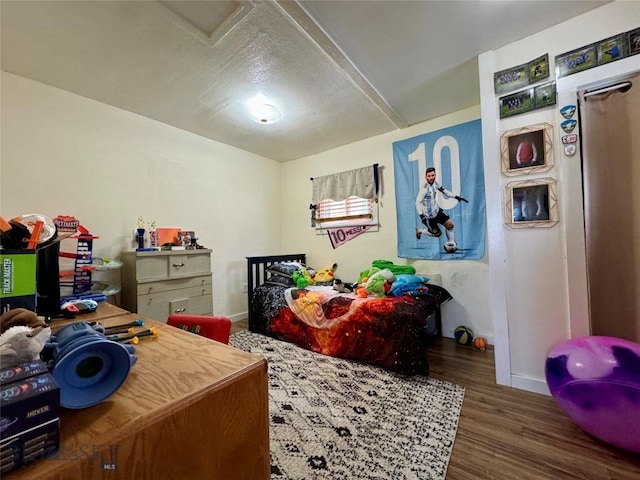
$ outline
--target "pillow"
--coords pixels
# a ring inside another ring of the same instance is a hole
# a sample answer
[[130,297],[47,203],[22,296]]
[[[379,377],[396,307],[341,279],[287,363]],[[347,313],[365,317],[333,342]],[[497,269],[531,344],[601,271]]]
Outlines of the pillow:
[[316,273],[314,269],[301,263],[297,262],[279,262],[281,263],[276,263],[270,266],[265,271],[273,275],[278,275],[285,276],[291,278],[294,272],[301,269],[306,269],[312,279]]
[[299,269],[304,268],[304,265],[298,262],[279,262],[281,263],[276,263],[268,267],[266,271],[273,274],[277,274],[290,277],[295,271]]
[[422,276],[414,274],[396,274],[395,277],[394,286],[397,282],[397,284],[425,283],[428,282],[429,278]]
[[398,296],[402,294],[407,291],[411,291],[412,289],[407,287],[408,285],[419,284],[426,284],[429,279],[423,276],[412,274],[397,274],[393,283],[390,290],[389,295]]
[[273,285],[287,287],[295,287],[296,285],[291,277],[279,274],[273,274],[263,283],[269,285]]

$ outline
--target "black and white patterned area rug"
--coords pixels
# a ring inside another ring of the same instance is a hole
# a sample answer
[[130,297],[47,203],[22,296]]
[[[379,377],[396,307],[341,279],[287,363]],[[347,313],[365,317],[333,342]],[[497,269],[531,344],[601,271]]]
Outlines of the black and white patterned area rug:
[[229,344],[235,347],[264,357],[268,360],[271,468],[271,480],[291,479],[302,480],[326,479],[409,480],[444,480],[453,445],[464,394],[464,387],[423,376],[408,376],[392,373],[381,368],[317,354],[288,343],[243,330],[232,335]]

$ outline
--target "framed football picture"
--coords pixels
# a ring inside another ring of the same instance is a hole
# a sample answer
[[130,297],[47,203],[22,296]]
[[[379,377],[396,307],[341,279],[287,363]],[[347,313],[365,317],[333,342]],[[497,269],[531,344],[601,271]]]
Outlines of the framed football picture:
[[501,137],[501,159],[502,173],[508,176],[529,174],[535,172],[544,172],[552,168],[554,164],[553,147],[553,126],[547,123],[542,123],[506,131]]
[[552,227],[558,223],[558,199],[555,180],[551,178],[543,178],[538,180],[510,182],[505,186],[504,199],[504,221],[506,226],[510,228],[521,228]]

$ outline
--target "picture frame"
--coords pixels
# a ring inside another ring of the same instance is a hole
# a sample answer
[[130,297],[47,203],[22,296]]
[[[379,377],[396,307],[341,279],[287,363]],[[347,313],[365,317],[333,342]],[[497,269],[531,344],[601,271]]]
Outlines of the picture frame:
[[554,165],[553,138],[553,126],[547,122],[505,131],[501,136],[500,147],[502,173],[507,176],[524,175],[536,172],[544,172],[550,170]]
[[556,85],[555,81],[553,81],[548,83],[537,86],[534,89],[534,108],[537,109],[555,105],[556,103]]
[[640,28],[637,28],[626,33],[627,41],[627,52],[628,56],[640,54]]
[[625,35],[620,34],[598,42],[596,46],[597,52],[597,64],[600,65],[606,64],[624,58],[626,55],[626,44]]
[[596,48],[595,43],[581,48],[564,53],[555,57],[556,73],[556,78],[560,78],[566,76],[598,66]]
[[506,93],[520,88],[529,85],[529,64],[523,64],[494,73],[494,93],[499,94]]
[[529,83],[532,84],[544,79],[548,78],[550,76],[549,59],[548,53],[535,59],[528,63],[528,67]]
[[540,178],[542,179],[509,182],[505,187],[504,194],[504,222],[507,227],[512,229],[531,228],[549,228],[555,226],[559,221],[559,211],[557,185],[556,180],[552,178]]
[[530,88],[519,92],[502,97],[499,100],[499,109],[500,119],[528,112],[534,109],[534,88]]

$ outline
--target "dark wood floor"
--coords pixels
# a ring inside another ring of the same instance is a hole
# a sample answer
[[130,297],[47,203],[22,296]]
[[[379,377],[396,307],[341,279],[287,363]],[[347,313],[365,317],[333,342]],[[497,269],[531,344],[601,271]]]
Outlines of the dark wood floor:
[[[640,480],[640,455],[629,454],[602,443],[583,432],[558,408],[551,397],[496,385],[493,350],[481,351],[459,345],[451,339],[442,339],[434,342],[429,351],[431,376],[464,386],[466,390],[455,442],[447,474],[447,480],[482,480],[486,479],[507,480]],[[247,328],[246,320],[232,324],[232,333]]]

